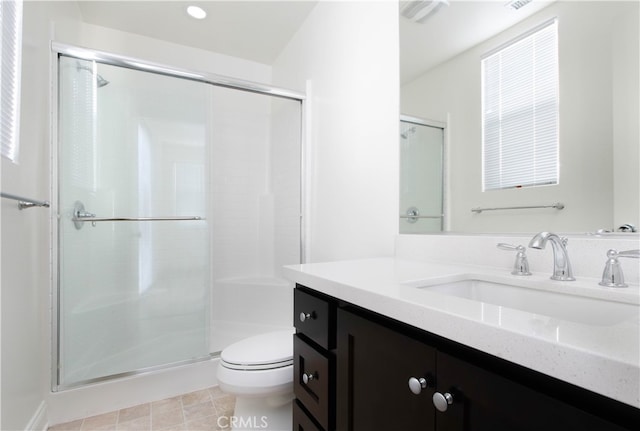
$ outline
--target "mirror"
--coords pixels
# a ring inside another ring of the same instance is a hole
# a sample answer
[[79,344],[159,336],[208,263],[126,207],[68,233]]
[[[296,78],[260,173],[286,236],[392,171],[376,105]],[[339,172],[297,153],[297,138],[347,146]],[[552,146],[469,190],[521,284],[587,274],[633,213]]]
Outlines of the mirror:
[[[639,58],[638,2],[614,1],[571,1],[531,2],[516,10],[509,10],[502,1],[450,1],[448,6],[440,6],[420,24],[400,16],[401,94],[401,114],[445,124],[444,231],[490,233],[550,231],[577,232],[615,231],[626,223],[640,227],[640,193]],[[559,99],[559,184],[545,186],[482,191],[481,57],[554,17],[558,19]],[[512,208],[477,212],[471,210],[481,208]],[[408,219],[400,218],[401,232]],[[560,202],[564,208],[552,207]]]

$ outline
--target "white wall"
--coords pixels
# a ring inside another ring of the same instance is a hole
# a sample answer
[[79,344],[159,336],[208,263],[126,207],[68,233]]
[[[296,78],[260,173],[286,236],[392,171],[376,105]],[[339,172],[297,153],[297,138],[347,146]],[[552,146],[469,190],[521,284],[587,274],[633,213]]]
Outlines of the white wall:
[[306,261],[322,261],[393,254],[393,238],[398,228],[398,160],[399,72],[398,8],[396,2],[320,2],[274,64],[273,77],[276,85],[301,89],[309,82],[306,140],[306,176],[307,204],[305,225]]
[[[622,39],[623,34],[611,35],[617,24],[615,18],[629,13],[635,21],[637,33],[637,2],[619,2],[620,11],[608,2],[557,2],[512,28],[435,68],[401,89],[402,113],[449,123],[448,135],[449,201],[450,228],[454,231],[476,232],[557,230],[564,231],[593,231],[614,226],[613,155],[611,144],[614,138],[614,121],[611,111],[614,94],[612,90],[614,79],[611,51]],[[481,192],[481,90],[480,59],[482,55],[527,30],[555,16],[559,18],[560,103],[560,184],[553,186]],[[470,209],[476,207],[549,204],[562,201],[567,207],[561,211],[547,209],[473,214]],[[628,76],[626,83],[635,81],[635,88],[623,84],[617,93],[633,94],[636,110],[624,108],[630,120],[635,111],[635,124],[637,130],[638,71],[636,64],[635,70],[622,69]],[[638,137],[635,129],[635,142],[632,132],[626,132],[630,143],[635,146],[635,179],[631,178],[637,185]],[[636,205],[634,218],[638,223],[637,188],[635,198]],[[627,52],[633,52],[634,45],[625,44]],[[637,59],[637,35],[634,53]]]
[[[50,251],[49,210],[40,207],[19,211],[15,202],[3,199],[1,217],[2,240],[1,271],[2,284],[1,313],[2,324],[1,345],[2,354],[1,387],[1,429],[8,430],[42,428],[46,422],[46,396],[50,383],[49,316],[49,285],[50,279],[49,256]],[[75,4],[55,2],[24,2],[24,12],[20,154],[19,164],[14,165],[2,158],[2,190],[40,200],[50,200],[49,171],[50,65],[49,35],[51,19],[76,18],[80,15]]]

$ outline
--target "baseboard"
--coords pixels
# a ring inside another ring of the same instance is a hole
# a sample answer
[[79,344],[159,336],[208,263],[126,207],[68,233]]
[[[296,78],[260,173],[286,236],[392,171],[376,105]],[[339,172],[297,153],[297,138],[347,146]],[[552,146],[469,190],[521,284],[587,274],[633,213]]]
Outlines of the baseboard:
[[25,428],[25,431],[46,431],[48,427],[47,412],[47,403],[43,400]]

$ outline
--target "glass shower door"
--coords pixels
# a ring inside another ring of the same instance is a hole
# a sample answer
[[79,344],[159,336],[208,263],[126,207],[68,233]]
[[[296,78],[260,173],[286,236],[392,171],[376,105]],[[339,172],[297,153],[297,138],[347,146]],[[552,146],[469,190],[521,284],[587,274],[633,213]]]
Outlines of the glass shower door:
[[207,357],[209,353],[210,280],[208,207],[210,86],[187,80],[61,56],[59,60],[58,181],[58,335],[58,386],[64,388],[111,376]]

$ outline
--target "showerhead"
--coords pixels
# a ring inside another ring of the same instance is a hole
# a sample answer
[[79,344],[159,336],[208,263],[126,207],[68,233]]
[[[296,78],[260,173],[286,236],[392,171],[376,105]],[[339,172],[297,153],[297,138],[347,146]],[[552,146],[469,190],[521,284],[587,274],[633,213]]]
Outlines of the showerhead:
[[101,75],[97,74],[96,77],[96,81],[98,89],[105,86],[110,83],[109,82],[108,80],[104,79]]
[[409,135],[415,133],[416,131],[416,127],[414,126],[406,130],[400,134],[403,139],[407,139]]
[[105,86],[110,83],[109,82],[109,81],[105,79],[100,75],[94,72],[95,71],[91,68],[83,65],[78,62],[77,65],[77,69],[78,71],[83,70],[85,70],[95,76],[96,84],[98,88],[100,88]]

